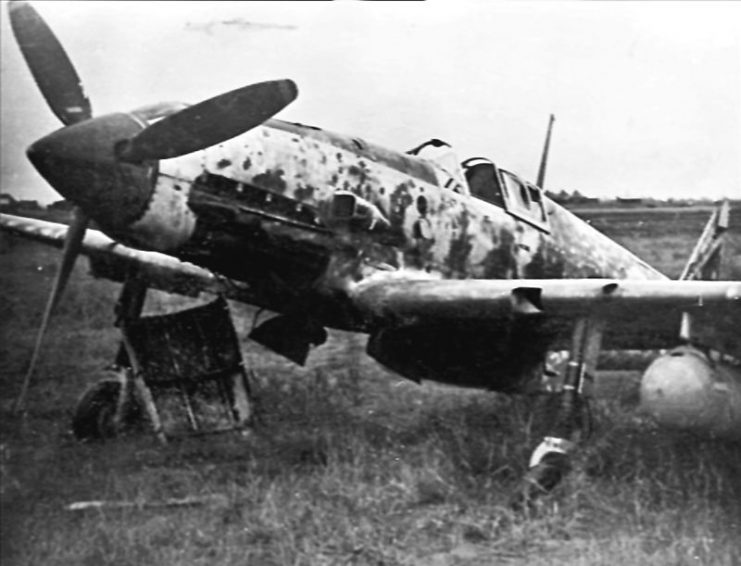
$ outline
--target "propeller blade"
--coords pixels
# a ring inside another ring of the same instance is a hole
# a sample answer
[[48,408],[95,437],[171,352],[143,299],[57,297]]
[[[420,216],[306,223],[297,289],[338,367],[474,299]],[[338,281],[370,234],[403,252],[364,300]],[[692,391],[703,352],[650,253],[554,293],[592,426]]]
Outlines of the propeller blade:
[[73,124],[90,118],[92,114],[90,103],[84,92],[79,78],[75,69],[60,43],[49,27],[32,6],[26,2],[16,1],[8,4],[10,23],[18,44],[35,81],[53,112],[66,125]]
[[22,389],[16,402],[16,412],[23,409],[28,388],[40,353],[42,342],[52,314],[64,290],[77,257],[89,222],[87,215],[80,208],[76,206],[73,221],[68,230],[65,240],[62,261],[47,302],[27,372],[24,378]]
[[119,156],[123,161],[136,162],[172,158],[219,144],[261,124],[295,100],[298,92],[294,81],[286,79],[253,84],[217,96],[184,109],[153,124],[125,143],[119,150]]

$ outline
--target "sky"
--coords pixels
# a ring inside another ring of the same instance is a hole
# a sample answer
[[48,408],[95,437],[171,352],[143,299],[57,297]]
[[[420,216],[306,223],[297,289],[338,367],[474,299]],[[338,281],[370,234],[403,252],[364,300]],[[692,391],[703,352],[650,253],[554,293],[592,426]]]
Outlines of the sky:
[[[436,136],[456,147],[460,159],[481,155],[527,178],[535,179],[550,112],[556,116],[545,188],[578,192],[596,197],[741,198],[741,2],[518,2],[430,0],[423,2],[36,2],[34,6],[56,33],[80,74],[96,115],[129,110],[164,99],[196,102],[245,85],[269,79],[292,78],[299,87],[299,98],[276,117],[352,135],[402,152]],[[0,16],[1,65],[0,84],[0,191],[47,204],[59,198],[25,159],[25,147],[61,126],[40,95],[13,39],[4,4]]]

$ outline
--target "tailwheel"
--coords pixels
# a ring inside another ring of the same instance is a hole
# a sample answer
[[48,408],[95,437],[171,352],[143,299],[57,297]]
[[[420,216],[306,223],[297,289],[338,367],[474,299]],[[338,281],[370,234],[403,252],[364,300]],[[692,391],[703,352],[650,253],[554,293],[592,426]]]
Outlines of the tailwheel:
[[585,385],[593,378],[599,353],[604,326],[604,319],[594,314],[577,321],[573,330],[568,363],[563,373],[564,377],[561,391],[552,395],[548,402],[553,404],[549,409],[548,429],[539,445],[535,449],[530,457],[529,467],[512,502],[515,508],[531,507],[540,497],[551,492],[571,470],[571,462],[573,454],[579,443],[586,439],[591,430],[591,412],[585,393]]
[[136,428],[137,424],[141,422],[143,411],[131,393],[126,381],[125,370],[112,371],[114,374],[97,382],[85,391],[76,405],[72,423],[72,430],[75,437],[81,441],[97,441],[109,439],[125,434]]

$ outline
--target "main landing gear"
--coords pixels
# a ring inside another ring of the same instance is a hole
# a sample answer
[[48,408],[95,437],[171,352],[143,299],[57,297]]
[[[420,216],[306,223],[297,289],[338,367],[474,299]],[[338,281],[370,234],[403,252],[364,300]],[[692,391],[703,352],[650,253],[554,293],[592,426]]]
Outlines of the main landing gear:
[[127,373],[127,369],[114,366],[105,369],[104,377],[92,385],[83,393],[76,406],[72,423],[72,431],[77,440],[88,441],[103,440],[123,435],[138,429],[145,416],[143,407],[134,396],[126,391],[128,380],[132,379]]
[[591,425],[588,421],[587,402],[585,395],[585,385],[593,378],[601,345],[601,341],[605,325],[604,319],[595,314],[577,320],[572,333],[568,362],[563,373],[563,384],[560,392],[555,393],[551,400],[556,403],[551,418],[550,429],[531,455],[528,472],[524,476],[521,487],[515,495],[513,505],[517,508],[529,506],[556,487],[571,468],[571,457],[578,443],[587,432]]
[[116,309],[117,325],[121,330],[122,341],[116,361],[105,377],[87,390],[78,403],[73,420],[73,432],[79,440],[99,440],[121,435],[148,421],[159,440],[165,442],[170,437],[248,429],[252,422],[253,404],[237,338],[225,299],[220,297],[208,304],[164,315],[140,317],[147,290],[146,282],[136,277],[128,277],[124,285]]

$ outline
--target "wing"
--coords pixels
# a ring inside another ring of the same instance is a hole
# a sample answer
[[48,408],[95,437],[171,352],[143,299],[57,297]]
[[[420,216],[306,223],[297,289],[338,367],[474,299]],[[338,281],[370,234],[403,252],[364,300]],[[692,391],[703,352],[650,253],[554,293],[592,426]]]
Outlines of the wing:
[[574,320],[598,311],[608,322],[603,344],[606,349],[655,349],[675,347],[679,341],[684,313],[688,313],[692,322],[692,338],[706,345],[741,360],[741,282],[700,281],[571,279],[557,280],[428,280],[380,279],[360,283],[352,292],[355,303],[374,326],[451,325],[469,324],[485,328],[489,324],[500,327],[514,316],[530,316],[564,332],[555,332],[562,337],[555,347],[564,347]]
[[[249,302],[253,299],[253,294],[247,284],[218,278],[207,270],[165,254],[138,250],[119,244],[98,230],[87,229],[80,252],[90,258],[93,275],[121,282],[136,268],[140,276],[146,277],[149,287],[163,291],[196,297],[200,292],[220,293],[231,299]],[[68,228],[67,225],[35,219],[4,214],[0,214],[0,231],[37,241],[56,247],[62,248]]]

